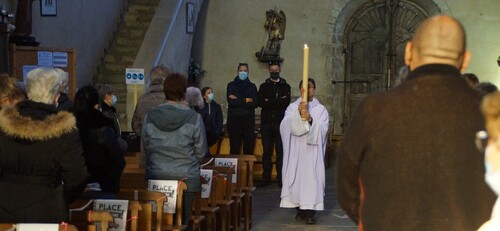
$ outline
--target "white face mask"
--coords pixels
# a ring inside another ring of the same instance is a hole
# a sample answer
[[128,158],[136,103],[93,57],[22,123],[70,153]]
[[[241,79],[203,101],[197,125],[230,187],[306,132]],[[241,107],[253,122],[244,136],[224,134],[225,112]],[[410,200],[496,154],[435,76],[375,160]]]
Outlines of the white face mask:
[[209,101],[213,101],[214,97],[214,93],[209,93],[207,96],[207,97]]
[[488,156],[496,155],[500,155],[500,154],[499,150],[495,147],[495,144],[488,144],[485,151],[485,169],[486,167],[485,180],[486,182],[494,192],[498,195],[500,195],[500,171],[493,171],[492,165],[493,164],[488,162]]

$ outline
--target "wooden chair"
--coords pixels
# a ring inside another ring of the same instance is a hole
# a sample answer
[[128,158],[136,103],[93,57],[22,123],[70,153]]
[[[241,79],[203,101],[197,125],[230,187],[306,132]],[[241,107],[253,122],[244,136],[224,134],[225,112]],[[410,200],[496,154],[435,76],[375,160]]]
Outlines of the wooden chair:
[[[201,214],[201,191],[200,191],[196,193],[196,195],[195,200],[192,207],[192,213],[190,218],[191,228],[192,231],[201,231],[201,223],[205,220],[205,216]],[[200,176],[200,182],[201,184],[205,184],[207,183],[204,177]]]
[[250,230],[252,225],[253,209],[253,192],[255,191],[255,187],[253,186],[254,166],[256,159],[255,155],[213,155],[214,158],[238,158],[238,173],[242,192],[244,192],[244,198],[242,201],[242,205],[241,214],[243,219],[244,227],[245,231]]
[[[73,225],[65,223],[59,225],[59,231],[78,231],[78,229]],[[11,223],[1,223],[0,226],[0,231],[3,231],[8,230],[14,227],[17,224]]]
[[[231,197],[232,193],[232,184],[230,183],[232,180],[232,175],[234,172],[234,167],[212,166],[204,166],[205,169],[211,169],[216,171],[220,174],[214,178],[216,185],[216,203],[220,210],[219,215],[217,218],[217,224],[218,230],[224,231],[228,231],[231,226],[231,208],[234,201]],[[225,175],[225,177],[222,176]]]
[[183,198],[183,194],[186,189],[187,191],[187,186],[185,182],[181,181],[180,181],[178,186],[177,193],[176,208],[176,212],[174,213],[165,213],[164,215],[163,221],[166,222],[166,226],[162,229],[164,230],[177,231],[187,230],[187,226],[186,225],[182,225],[182,216]]
[[[163,204],[167,201],[167,197],[163,193],[159,192],[151,192],[144,190],[129,190],[123,191],[123,190],[118,193],[117,197],[121,199],[125,199],[131,201],[135,201],[139,203],[143,210],[137,214],[138,220],[137,227],[138,225],[138,230],[151,230],[154,226],[156,231],[162,231]],[[155,219],[153,221],[153,217],[152,204],[149,202],[154,202],[156,207]]]
[[210,194],[208,198],[201,198],[201,211],[204,216],[205,216],[206,226],[202,227],[204,231],[215,231],[217,230],[216,221],[217,215],[221,208],[217,206],[216,200],[217,186],[217,182],[215,178],[219,177],[219,173],[217,171],[213,170],[211,187],[210,190]]
[[[94,219],[99,215],[98,211],[92,210],[93,200],[78,200],[70,204],[70,218],[72,223],[74,223],[77,228],[81,230],[85,229],[85,227],[90,230],[88,227],[93,224],[88,224],[90,220]],[[142,206],[136,201],[129,200],[128,207],[127,219],[131,222],[126,224],[126,229],[129,231],[137,231],[138,229],[137,222],[138,224],[138,213],[142,210]],[[93,218],[88,216],[91,214],[95,217]],[[113,222],[113,220],[110,221]]]
[[80,227],[79,230],[84,230],[85,225],[88,231],[93,231],[97,230],[96,222],[100,226],[100,230],[104,231],[108,231],[109,224],[113,222],[113,218],[111,214],[106,211],[92,210],[81,210],[77,211],[71,211],[71,223],[78,227]]

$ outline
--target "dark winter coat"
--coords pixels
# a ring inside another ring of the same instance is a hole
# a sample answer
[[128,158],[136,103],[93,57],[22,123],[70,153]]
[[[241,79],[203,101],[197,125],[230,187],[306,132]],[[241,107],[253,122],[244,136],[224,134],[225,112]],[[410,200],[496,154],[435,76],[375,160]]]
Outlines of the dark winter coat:
[[113,120],[113,128],[117,135],[121,136],[121,129],[117,112],[115,107],[114,106],[110,106],[103,102],[100,104],[101,110],[103,115]]
[[77,125],[80,133],[85,159],[90,176],[88,183],[97,182],[99,183],[103,192],[117,193],[120,188],[120,178],[125,166],[124,154],[118,143],[116,133],[113,129],[113,120],[106,117],[96,109],[87,114],[77,115]]
[[[228,83],[227,88],[228,113],[228,117],[239,116],[255,116],[255,109],[258,105],[258,94],[257,90],[256,85],[251,82],[248,78],[243,81],[236,77],[233,82]],[[246,103],[245,98],[252,98],[253,102]],[[233,99],[229,98],[229,95],[235,95],[238,99]]]
[[484,121],[479,111],[480,95],[467,85],[456,68],[448,65],[433,64],[422,66],[412,71],[405,82],[393,89],[366,97],[352,118],[350,126],[345,134],[338,154],[337,171],[338,202],[350,218],[359,223],[363,230],[404,230],[408,231],[435,230],[461,230],[466,231],[477,230],[481,224],[488,220],[496,197],[484,182],[484,157],[476,148],[474,142],[476,132],[484,129]]
[[216,143],[219,138],[222,134],[223,124],[223,118],[222,109],[220,105],[214,101],[209,102],[211,103],[204,102],[204,107],[198,112],[201,114],[204,124],[206,133],[207,143],[209,147]]
[[73,103],[66,93],[60,93],[60,98],[59,96],[57,110],[61,111],[69,111],[72,109],[73,105]]
[[261,114],[261,124],[274,124],[279,125],[284,117],[285,111],[289,105],[291,98],[290,99],[291,91],[290,86],[285,79],[281,78],[279,82],[273,82],[269,77],[265,82],[260,85],[259,92],[259,107],[262,107]]
[[149,92],[141,96],[138,100],[134,114],[132,120],[132,129],[136,135],[140,135],[142,130],[142,126],[145,115],[152,109],[166,102],[164,93],[163,89],[163,85],[151,85]]
[[58,113],[54,106],[30,101],[20,102],[16,107],[6,108],[0,111],[0,222],[9,222],[13,223],[22,222],[47,222],[58,223],[62,221],[68,221],[68,215],[67,204],[73,200],[81,193],[85,186],[85,182],[88,175],[74,117],[71,113],[62,111]]

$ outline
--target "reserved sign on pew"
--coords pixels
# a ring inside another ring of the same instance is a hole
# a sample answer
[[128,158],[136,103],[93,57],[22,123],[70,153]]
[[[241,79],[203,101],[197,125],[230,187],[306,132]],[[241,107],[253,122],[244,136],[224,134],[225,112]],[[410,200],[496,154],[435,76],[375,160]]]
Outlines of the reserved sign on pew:
[[200,169],[200,175],[204,178],[205,178],[206,183],[201,185],[201,198],[209,198],[210,193],[211,189],[212,180],[213,174],[213,170],[209,169]]
[[215,158],[214,166],[224,166],[229,167],[233,166],[234,168],[235,173],[232,176],[232,182],[233,184],[236,183],[237,179],[237,175],[238,159],[236,158]]
[[113,218],[113,222],[109,226],[109,230],[118,231],[126,231],[126,226],[128,206],[128,200],[117,200],[99,199],[95,199],[94,202],[94,210],[106,211],[110,213]]
[[[164,205],[164,213],[175,213],[176,209],[177,191],[178,185],[178,181],[174,180],[148,180],[148,191],[154,191],[161,192],[165,194],[167,198],[167,202]],[[153,203],[153,211],[156,211],[156,207]]]

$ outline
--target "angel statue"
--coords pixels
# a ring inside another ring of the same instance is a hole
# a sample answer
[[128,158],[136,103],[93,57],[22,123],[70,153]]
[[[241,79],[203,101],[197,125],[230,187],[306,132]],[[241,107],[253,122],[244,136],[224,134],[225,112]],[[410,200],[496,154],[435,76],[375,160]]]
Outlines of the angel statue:
[[284,40],[284,36],[286,25],[286,17],[283,11],[279,11],[275,9],[270,10],[266,11],[266,21],[264,27],[267,32],[267,41],[266,46],[261,48],[262,50],[256,53],[257,58],[262,62],[275,61],[282,61],[283,59],[279,57],[280,45],[281,41]]

